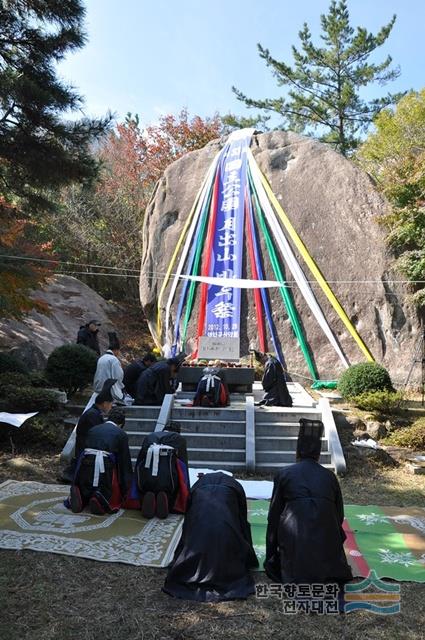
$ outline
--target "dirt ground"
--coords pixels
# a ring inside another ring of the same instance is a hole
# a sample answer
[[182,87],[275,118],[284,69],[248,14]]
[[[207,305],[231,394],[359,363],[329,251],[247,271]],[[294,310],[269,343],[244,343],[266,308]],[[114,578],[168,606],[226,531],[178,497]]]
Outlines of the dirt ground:
[[[365,640],[418,640],[424,637],[424,618],[425,585],[402,583],[402,612],[393,616],[380,616],[357,612],[345,616],[283,615],[281,601],[276,598],[214,604],[198,604],[174,600],[161,591],[166,571],[99,562],[51,554],[2,550],[0,554],[0,638],[6,640],[227,640],[245,638],[255,640],[275,638]],[[358,504],[425,505],[425,477],[408,475],[402,466],[395,468],[375,467],[370,463],[350,470],[348,475],[340,480],[345,502]],[[0,455],[0,482],[10,478],[54,482],[59,470],[58,456],[52,453],[13,458],[9,452]],[[259,583],[268,581],[263,573],[258,573],[255,578]]]

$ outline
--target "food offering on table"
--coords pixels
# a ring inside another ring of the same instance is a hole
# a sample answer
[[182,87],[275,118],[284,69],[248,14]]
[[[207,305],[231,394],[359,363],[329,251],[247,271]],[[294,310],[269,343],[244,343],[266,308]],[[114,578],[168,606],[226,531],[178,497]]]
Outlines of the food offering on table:
[[219,360],[215,360],[197,359],[187,358],[183,363],[182,367],[203,367],[226,368],[254,368],[250,363],[245,361],[234,362],[230,362]]

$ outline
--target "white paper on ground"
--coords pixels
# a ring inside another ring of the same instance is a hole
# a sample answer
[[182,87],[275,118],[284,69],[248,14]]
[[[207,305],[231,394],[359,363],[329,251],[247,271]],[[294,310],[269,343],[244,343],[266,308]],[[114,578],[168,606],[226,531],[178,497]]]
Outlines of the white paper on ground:
[[271,499],[273,488],[273,482],[264,480],[260,481],[250,480],[241,480],[237,479],[242,486],[245,492],[247,499],[260,499],[267,500]]
[[370,438],[366,440],[365,439],[352,441],[352,445],[359,447],[363,447],[367,448],[378,449],[382,448],[377,442]]
[[[245,492],[247,499],[262,499],[267,500],[271,498],[273,489],[273,482],[263,480],[259,481],[251,480],[242,480],[235,478],[242,486]],[[192,487],[198,479],[198,474],[202,473],[203,474],[213,473],[219,471],[206,468],[189,468],[190,486]],[[233,476],[233,474],[227,471],[219,470],[229,476]]]
[[37,414],[38,412],[24,414],[22,413],[14,413],[0,412],[0,423],[6,423],[18,428],[21,427],[24,422]]
[[223,470],[215,470],[207,468],[189,468],[189,472],[190,486],[192,487],[197,481],[199,479],[198,474],[203,474],[205,475],[210,473],[214,473],[219,471],[227,475],[231,476],[233,475],[231,472]]

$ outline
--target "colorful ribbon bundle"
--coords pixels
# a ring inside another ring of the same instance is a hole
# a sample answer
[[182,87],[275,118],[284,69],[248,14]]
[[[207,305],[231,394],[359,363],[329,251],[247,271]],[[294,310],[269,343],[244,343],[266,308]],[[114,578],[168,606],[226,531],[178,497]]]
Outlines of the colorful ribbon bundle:
[[[173,276],[165,309],[165,339],[174,352],[185,349],[189,322],[193,311],[197,285],[200,299],[196,338],[203,336],[240,338],[241,289],[253,289],[259,347],[262,352],[267,352],[267,337],[266,324],[275,353],[285,367],[284,356],[273,319],[268,290],[271,286],[278,286],[285,309],[312,378],[317,381],[319,377],[285,273],[284,265],[288,268],[310,310],[344,366],[349,364],[330,326],[296,257],[290,241],[298,251],[308,269],[367,360],[374,361],[372,356],[275,196],[267,180],[260,170],[249,147],[253,133],[253,129],[243,129],[230,135],[226,144],[213,160],[185,224],[172,257],[158,297],[157,320],[157,334],[162,335],[162,300],[180,251],[180,258]],[[261,233],[275,280],[266,280],[260,242]],[[179,283],[182,283],[174,326],[170,326],[171,308]],[[242,275],[245,247],[247,268],[250,272],[251,280],[244,279]]]

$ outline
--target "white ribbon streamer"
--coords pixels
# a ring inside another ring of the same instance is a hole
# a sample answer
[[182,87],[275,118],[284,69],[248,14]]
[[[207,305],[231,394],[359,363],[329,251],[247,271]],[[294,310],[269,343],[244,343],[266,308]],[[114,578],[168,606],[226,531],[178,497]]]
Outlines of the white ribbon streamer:
[[329,325],[299,264],[291,247],[278,222],[274,211],[270,203],[264,188],[262,184],[257,165],[251,151],[248,149],[248,159],[255,187],[260,203],[283,257],[291,272],[315,318],[337,354],[345,368],[349,368],[349,363],[341,350]]
[[222,278],[211,276],[203,276],[181,275],[180,278],[203,283],[224,287],[248,289],[275,288],[273,287],[280,288],[286,286],[285,283],[273,280],[244,279],[234,278]]
[[[189,228],[184,246],[174,278],[170,290],[166,306],[165,323],[165,335],[167,336],[169,332],[169,320],[171,307],[174,297],[187,256],[197,224],[199,218],[212,183],[221,152],[218,152],[210,166],[195,210],[191,224]],[[171,339],[169,344],[172,344],[173,337],[171,334]]]

